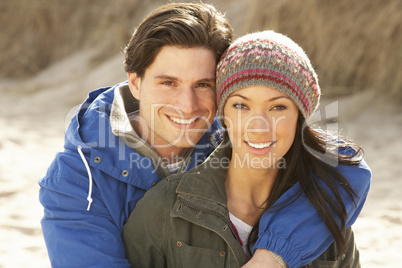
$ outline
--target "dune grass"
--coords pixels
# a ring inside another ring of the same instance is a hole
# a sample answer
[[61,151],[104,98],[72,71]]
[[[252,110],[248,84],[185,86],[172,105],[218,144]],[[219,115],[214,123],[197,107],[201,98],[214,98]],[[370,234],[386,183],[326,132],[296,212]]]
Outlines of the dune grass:
[[[266,29],[273,29],[289,36],[297,42],[305,49],[318,73],[321,85],[329,95],[351,94],[359,91],[375,89],[402,104],[402,0],[353,0],[322,1],[318,0],[249,0],[246,10],[241,15],[232,13],[229,7],[226,14],[232,24],[241,25],[241,29],[235,29],[237,34]],[[120,52],[128,40],[134,28],[151,9],[168,1],[114,0],[71,0],[67,1],[53,0],[3,0],[0,4],[0,21],[2,25],[0,48],[0,78],[22,78],[31,76],[44,68],[77,50],[94,46],[101,48],[100,61]],[[243,0],[233,0],[229,5],[236,6]],[[221,6],[222,1],[205,1]]]

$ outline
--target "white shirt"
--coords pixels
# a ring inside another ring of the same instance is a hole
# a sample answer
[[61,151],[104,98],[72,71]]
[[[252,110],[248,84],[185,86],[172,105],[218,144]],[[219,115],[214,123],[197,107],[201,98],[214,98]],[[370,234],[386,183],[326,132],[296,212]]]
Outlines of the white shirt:
[[184,161],[179,161],[179,162],[168,164],[167,164],[166,168],[167,166],[167,168],[171,174],[177,173],[183,162]]
[[236,228],[239,235],[239,237],[243,243],[243,249],[246,254],[247,255],[248,255],[247,250],[248,242],[248,238],[251,231],[253,227],[251,226],[239,219],[229,212],[230,219],[232,223]]

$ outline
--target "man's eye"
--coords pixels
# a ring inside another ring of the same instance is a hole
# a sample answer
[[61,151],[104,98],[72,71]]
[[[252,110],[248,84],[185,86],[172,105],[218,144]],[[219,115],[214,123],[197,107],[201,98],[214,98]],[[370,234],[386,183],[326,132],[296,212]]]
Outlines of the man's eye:
[[199,83],[198,86],[199,87],[205,88],[206,87],[210,87],[210,84],[206,83]]
[[234,103],[233,106],[235,109],[247,109],[248,108],[245,104],[241,103]]
[[164,81],[163,84],[166,85],[170,86],[174,85],[174,83],[170,81]]

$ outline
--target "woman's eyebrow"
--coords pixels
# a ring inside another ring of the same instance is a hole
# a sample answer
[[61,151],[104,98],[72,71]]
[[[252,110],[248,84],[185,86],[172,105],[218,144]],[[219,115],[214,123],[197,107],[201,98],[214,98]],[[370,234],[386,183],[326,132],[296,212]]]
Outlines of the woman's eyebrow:
[[[279,96],[278,96],[271,98],[268,100],[269,102],[274,101],[279,99],[284,98],[291,100],[290,97],[283,95]],[[242,98],[246,100],[248,100],[250,99],[242,95],[238,94],[234,94],[229,97],[229,98],[237,96],[238,97]]]
[[274,101],[279,99],[284,98],[291,100],[291,98],[287,96],[283,95],[275,97],[274,97],[268,100],[270,101]]
[[237,97],[235,96],[242,98],[246,100],[248,100],[250,99],[242,95],[238,94],[234,94],[230,96],[227,98]]

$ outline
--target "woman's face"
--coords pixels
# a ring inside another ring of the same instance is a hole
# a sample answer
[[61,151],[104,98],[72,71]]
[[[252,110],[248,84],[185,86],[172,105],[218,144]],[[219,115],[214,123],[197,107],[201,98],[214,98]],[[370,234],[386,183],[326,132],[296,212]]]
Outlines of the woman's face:
[[295,136],[298,113],[298,109],[294,102],[285,94],[275,89],[264,86],[250,86],[233,92],[228,98],[224,107],[224,122],[227,128],[232,147],[232,164],[238,164],[248,168],[260,169],[263,168],[272,168],[277,169],[279,165],[287,164],[279,161],[288,151],[292,144]]

